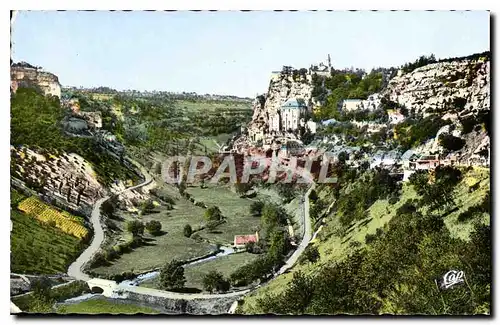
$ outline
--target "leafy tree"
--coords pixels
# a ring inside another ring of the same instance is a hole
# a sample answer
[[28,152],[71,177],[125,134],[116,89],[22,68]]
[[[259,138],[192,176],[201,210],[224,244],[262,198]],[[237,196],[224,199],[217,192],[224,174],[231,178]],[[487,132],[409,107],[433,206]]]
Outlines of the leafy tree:
[[187,224],[184,227],[183,232],[184,236],[189,238],[193,232],[191,225]]
[[140,206],[140,209],[143,214],[149,212],[153,210],[155,206],[154,205],[152,200],[148,199],[143,201]]
[[215,290],[219,292],[225,292],[229,290],[230,285],[229,281],[226,280],[221,273],[214,270],[213,270],[204,276],[203,281],[203,286],[205,290],[210,292],[211,293]]
[[445,133],[442,133],[439,137],[439,143],[446,149],[452,151],[457,151],[463,148],[465,144],[465,140],[461,138],[453,136],[453,135]]
[[150,220],[152,221],[147,222],[145,226],[146,230],[151,234],[153,235],[157,235],[160,234],[162,226],[160,222],[155,220]]
[[254,216],[260,216],[264,207],[264,202],[260,201],[254,201],[250,206],[250,213]]
[[301,261],[303,262],[307,261],[313,263],[314,263],[320,258],[320,254],[317,247],[315,246],[309,245],[304,251],[302,256],[301,257]]
[[139,236],[143,234],[144,232],[144,225],[141,221],[137,220],[133,220],[131,221],[127,221],[126,223],[126,227],[127,231],[133,234],[133,236]]
[[52,312],[52,307],[55,303],[55,299],[53,299],[50,281],[46,277],[42,277],[34,281],[33,288],[33,292],[31,298],[31,302],[29,308],[29,312],[43,313],[47,313]]
[[181,262],[176,260],[172,260],[171,262],[165,264],[160,271],[159,280],[160,287],[167,290],[171,289],[175,289],[184,287],[185,282],[186,282],[184,274],[184,269]]
[[222,214],[220,210],[217,206],[210,206],[205,212],[204,216],[207,221],[218,221],[222,219]]
[[234,184],[234,187],[237,194],[242,195],[243,195],[252,188],[251,184],[249,183],[244,183],[238,182]]
[[111,217],[112,217],[116,209],[116,199],[113,197],[103,202],[101,206],[101,210],[106,216]]
[[210,231],[208,232],[213,232],[220,223],[218,222],[220,221],[213,220],[208,222],[207,221],[206,228]]

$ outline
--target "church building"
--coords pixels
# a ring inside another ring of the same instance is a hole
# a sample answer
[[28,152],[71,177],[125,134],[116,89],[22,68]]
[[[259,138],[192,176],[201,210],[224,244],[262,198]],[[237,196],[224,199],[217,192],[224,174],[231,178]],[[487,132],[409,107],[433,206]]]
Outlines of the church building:
[[299,98],[291,98],[286,101],[276,113],[269,118],[269,132],[285,132],[289,130],[296,131],[301,125],[301,121],[303,122],[306,116],[308,109],[308,107],[304,100]]

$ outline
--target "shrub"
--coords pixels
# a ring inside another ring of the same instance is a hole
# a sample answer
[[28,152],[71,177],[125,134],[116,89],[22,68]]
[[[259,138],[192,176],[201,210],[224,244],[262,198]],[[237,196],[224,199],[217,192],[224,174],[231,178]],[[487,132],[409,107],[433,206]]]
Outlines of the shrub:
[[455,151],[459,150],[463,148],[465,144],[465,140],[461,139],[463,138],[456,137],[450,134],[444,133],[439,136],[439,141],[440,145],[444,147],[446,149],[451,151]]
[[377,237],[376,234],[366,234],[365,239],[365,243],[368,244],[372,243],[376,238]]
[[131,233],[135,236],[142,235],[144,232],[144,224],[141,222],[137,220],[132,220],[134,221],[127,221],[126,223],[126,227],[127,231]]
[[254,201],[250,206],[250,213],[254,216],[260,216],[262,212],[263,206],[264,208],[264,203],[260,201]]
[[319,259],[320,255],[317,247],[315,246],[309,245],[304,251],[302,256],[301,257],[301,263],[305,263],[307,261],[313,263],[314,263]]
[[184,236],[189,238],[192,235],[193,231],[191,225],[187,224],[184,227],[183,232]]
[[221,273],[214,270],[213,270],[204,276],[203,281],[203,285],[205,290],[210,292],[211,293],[215,290],[219,292],[225,292],[229,290],[230,286],[229,281],[226,280]]
[[222,219],[222,214],[220,210],[217,206],[210,206],[205,212],[204,216],[207,221],[218,221]]
[[159,283],[161,288],[166,289],[180,288],[184,287],[185,282],[184,269],[181,263],[176,260],[172,260],[172,261],[164,265],[160,272],[159,279]]
[[159,234],[161,231],[162,226],[160,222],[155,220],[150,220],[152,221],[147,222],[145,226],[145,227],[148,231],[150,234],[155,235]]

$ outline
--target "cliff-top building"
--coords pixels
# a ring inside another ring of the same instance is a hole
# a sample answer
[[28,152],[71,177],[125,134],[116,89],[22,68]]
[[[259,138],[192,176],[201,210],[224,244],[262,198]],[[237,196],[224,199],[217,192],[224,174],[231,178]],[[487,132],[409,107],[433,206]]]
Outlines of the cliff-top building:
[[272,115],[269,120],[269,132],[285,132],[290,130],[294,131],[298,129],[304,122],[308,109],[308,107],[303,99],[297,98],[291,98],[286,101],[275,114]]

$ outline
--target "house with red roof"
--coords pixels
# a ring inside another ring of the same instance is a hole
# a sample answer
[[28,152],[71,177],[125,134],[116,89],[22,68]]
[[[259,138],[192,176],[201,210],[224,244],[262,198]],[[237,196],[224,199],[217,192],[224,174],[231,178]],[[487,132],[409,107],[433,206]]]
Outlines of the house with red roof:
[[246,244],[252,242],[257,243],[259,240],[258,232],[254,233],[256,234],[246,235],[236,235],[234,238],[234,247],[237,248],[244,248]]

